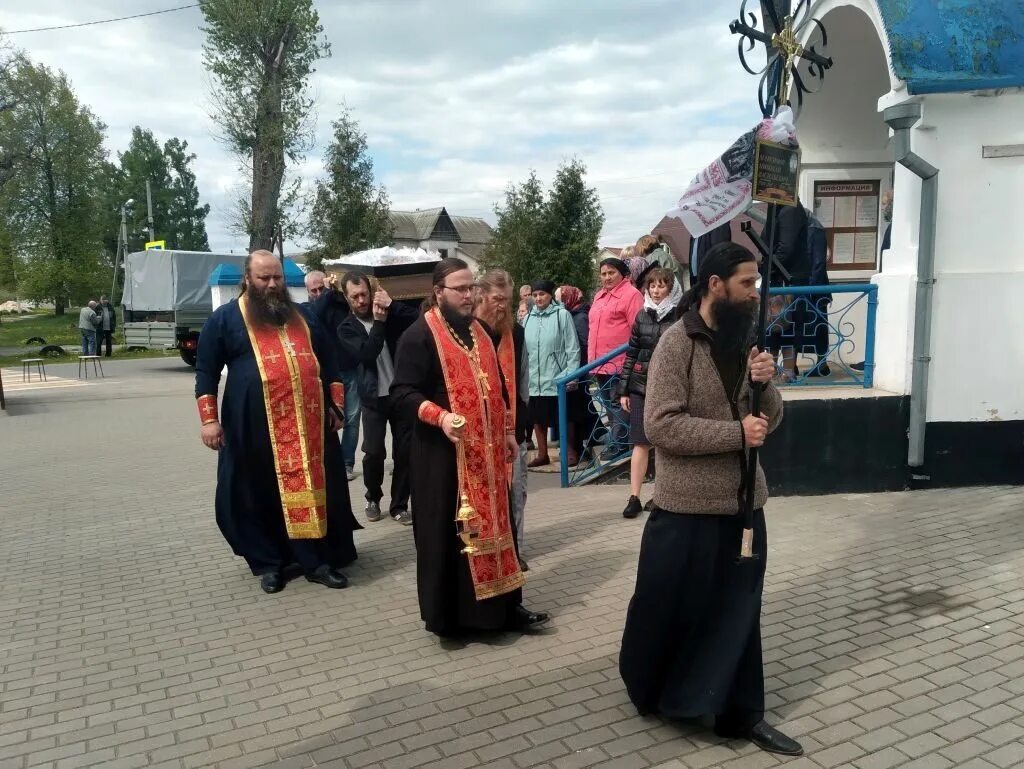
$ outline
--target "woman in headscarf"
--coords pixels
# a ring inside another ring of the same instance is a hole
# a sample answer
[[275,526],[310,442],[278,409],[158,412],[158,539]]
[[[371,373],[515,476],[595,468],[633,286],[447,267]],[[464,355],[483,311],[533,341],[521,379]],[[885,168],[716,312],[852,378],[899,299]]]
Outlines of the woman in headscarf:
[[636,518],[643,508],[639,498],[649,464],[650,444],[644,431],[644,408],[648,366],[662,334],[678,319],[678,305],[683,295],[682,288],[671,270],[656,267],[647,272],[643,309],[636,315],[618,388],[621,407],[629,414],[630,441],[633,445],[630,473],[630,496],[623,512],[624,518]]
[[679,283],[682,279],[683,273],[678,262],[672,254],[670,249],[661,236],[656,238],[652,235],[647,234],[639,238],[634,248],[634,253],[647,259],[652,266],[665,268],[671,271]]
[[[537,456],[527,464],[532,468],[550,464],[547,439],[548,430],[558,420],[558,401],[555,381],[580,366],[579,346],[575,328],[571,316],[564,308],[554,303],[555,284],[547,279],[533,282],[533,306],[527,315],[523,324],[529,364],[529,383],[530,407],[537,449]],[[571,449],[568,454],[568,463],[573,466],[579,460]]]
[[635,255],[626,262],[629,269],[630,276],[630,280],[637,289],[643,293],[646,280],[645,280],[647,272],[650,268],[650,264],[647,259],[642,256]]

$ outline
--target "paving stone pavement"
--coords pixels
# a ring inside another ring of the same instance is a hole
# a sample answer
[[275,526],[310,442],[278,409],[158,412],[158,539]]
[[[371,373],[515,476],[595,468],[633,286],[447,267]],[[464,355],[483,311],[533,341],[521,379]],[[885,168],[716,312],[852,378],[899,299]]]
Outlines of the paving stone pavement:
[[447,649],[423,630],[417,613],[411,531],[385,520],[358,534],[359,557],[349,590],[332,591],[301,581],[267,597],[222,541],[212,515],[214,456],[199,444],[189,371],[173,360],[113,362],[99,387],[15,393],[0,423],[0,559],[0,769],[31,767],[330,767],[334,769],[601,767],[684,769],[723,767],[992,769],[1024,766],[1024,490],[1003,488],[779,499],[768,504],[770,546],[763,626],[770,719],[784,724],[808,749],[805,758],[780,760],[739,742],[720,741],[698,727],[635,716],[617,674],[616,658],[644,520],[622,520],[622,488],[534,489],[527,512],[528,604],[554,614],[551,631],[534,636],[501,636]]

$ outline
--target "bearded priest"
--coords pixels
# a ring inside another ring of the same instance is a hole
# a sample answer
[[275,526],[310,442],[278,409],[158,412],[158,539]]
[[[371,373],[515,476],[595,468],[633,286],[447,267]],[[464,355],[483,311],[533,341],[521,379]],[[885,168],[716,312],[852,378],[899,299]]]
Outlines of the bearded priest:
[[[352,531],[361,528],[352,514],[339,442],[334,434],[342,424],[330,407],[331,402],[343,413],[344,392],[335,359],[334,348],[321,325],[289,298],[281,261],[267,250],[256,250],[246,258],[241,297],[215,310],[201,332],[197,356],[195,389],[203,444],[219,453],[215,502],[217,525],[236,555],[242,556],[266,593],[277,593],[286,585],[286,572],[297,564],[309,581],[333,588],[345,588],[349,582],[340,569],[356,559]],[[223,368],[228,372],[222,404],[218,410],[217,394]]]
[[521,588],[525,581],[518,559],[510,511],[509,466],[518,456],[515,428],[502,367],[488,331],[473,316],[475,284],[473,274],[461,258],[445,258],[435,266],[427,309],[403,334],[397,352],[391,394],[393,407],[413,424],[411,483],[414,535],[417,557],[417,586],[421,616],[428,630],[446,639],[480,631],[524,630],[547,622],[548,614],[528,611],[521,604]]

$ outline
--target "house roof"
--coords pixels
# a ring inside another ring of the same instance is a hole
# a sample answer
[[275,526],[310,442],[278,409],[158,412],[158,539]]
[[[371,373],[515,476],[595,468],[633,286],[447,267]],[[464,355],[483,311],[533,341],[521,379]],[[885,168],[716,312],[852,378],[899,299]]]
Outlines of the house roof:
[[439,207],[414,211],[390,211],[389,213],[394,229],[394,239],[422,241],[430,238],[442,216],[448,217],[458,233],[458,242],[463,243],[485,245],[491,240],[492,227],[482,218],[450,215],[444,207]]
[[474,243],[460,242],[458,248],[461,251],[474,260],[479,261],[487,245]]
[[485,245],[491,241],[492,228],[484,219],[476,217],[456,216],[450,216],[451,220],[459,234],[459,243]]
[[942,0],[876,0],[886,29],[894,74],[907,83],[909,93],[919,94],[981,90],[1024,86],[1024,5],[1018,0]]
[[408,212],[391,210],[389,214],[394,230],[394,238],[402,240],[425,240],[429,238],[443,208],[432,208]]

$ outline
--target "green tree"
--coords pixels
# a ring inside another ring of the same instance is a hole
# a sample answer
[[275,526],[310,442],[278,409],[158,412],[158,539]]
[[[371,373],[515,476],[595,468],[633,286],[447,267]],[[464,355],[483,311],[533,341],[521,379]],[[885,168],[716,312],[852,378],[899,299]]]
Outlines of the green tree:
[[598,242],[604,222],[604,216],[596,189],[587,186],[585,179],[586,169],[580,160],[575,159],[559,166],[545,207],[541,230],[542,243],[541,250],[545,255],[544,266],[548,272],[540,274],[559,284],[575,285],[587,292],[594,283],[595,275],[593,258],[598,249]]
[[142,250],[148,240],[146,182],[150,182],[152,198],[155,240],[165,240],[167,249],[209,251],[205,221],[210,206],[200,204],[196,178],[190,167],[196,156],[188,151],[188,143],[177,138],[170,139],[161,147],[151,131],[137,126],[133,130],[128,149],[119,155],[119,164],[108,171],[108,182],[106,239],[107,249],[113,255],[118,245],[122,203],[133,199],[134,204],[129,211],[127,239],[129,252]]
[[102,181],[106,155],[103,144],[105,126],[87,108],[78,102],[65,75],[20,58],[7,78],[15,107],[0,113],[0,144],[16,157],[16,171],[0,189],[0,213],[15,253],[24,258],[24,266],[18,277],[20,291],[32,300],[54,302],[60,315],[70,301],[85,299],[102,285]]
[[141,251],[149,237],[146,227],[147,205],[146,181],[151,183],[154,225],[158,231],[157,239],[161,239],[165,233],[171,194],[171,179],[163,150],[151,131],[137,126],[132,129],[131,138],[127,150],[118,154],[119,164],[113,171],[115,182],[111,190],[114,194],[110,201],[111,211],[111,226],[107,228],[115,237],[119,229],[121,205],[130,199],[135,201],[129,212],[128,237],[128,252]]
[[[19,56],[10,45],[0,29],[0,113],[13,111],[15,104],[15,99],[12,88],[12,78],[15,66]],[[12,176],[15,159],[13,148],[0,144],[0,187]]]
[[284,235],[294,231],[296,223],[286,220],[286,202],[296,197],[298,180],[286,187],[286,162],[297,163],[310,144],[313,100],[308,93],[308,82],[317,61],[331,53],[312,0],[205,0],[201,6],[205,21],[204,63],[217,83],[213,95],[216,104],[214,116],[228,145],[238,154],[251,179],[251,196],[242,225],[250,237],[250,249],[271,247],[278,227]]
[[211,207],[207,204],[201,204],[196,177],[190,166],[197,156],[193,153],[189,153],[187,141],[173,138],[164,143],[164,153],[171,178],[171,191],[165,235],[169,248],[184,250],[209,251],[209,243],[205,223]]
[[366,136],[346,109],[333,124],[334,137],[325,157],[326,180],[317,179],[308,232],[318,245],[309,253],[309,264],[315,268],[322,268],[322,259],[388,244],[393,236],[393,227],[389,216],[390,202],[384,186],[375,186],[372,159],[368,156]]
[[10,291],[16,290],[17,265],[11,239],[2,217],[0,217],[0,289]]
[[521,185],[510,184],[506,191],[504,205],[496,207],[497,223],[490,242],[482,257],[482,265],[487,269],[499,267],[507,270],[518,285],[539,278],[549,279],[558,284],[576,285],[586,291],[594,284],[593,258],[604,219],[596,190],[586,185],[584,165],[578,159],[560,165],[550,192],[546,196],[535,171]]
[[481,257],[481,264],[485,269],[502,268],[509,272],[516,284],[522,284],[538,277],[537,268],[542,262],[543,257],[540,251],[542,243],[542,225],[545,207],[544,191],[535,171],[531,171],[529,177],[518,186],[512,183],[506,188],[504,206],[496,206],[497,225],[492,232],[492,238]]

